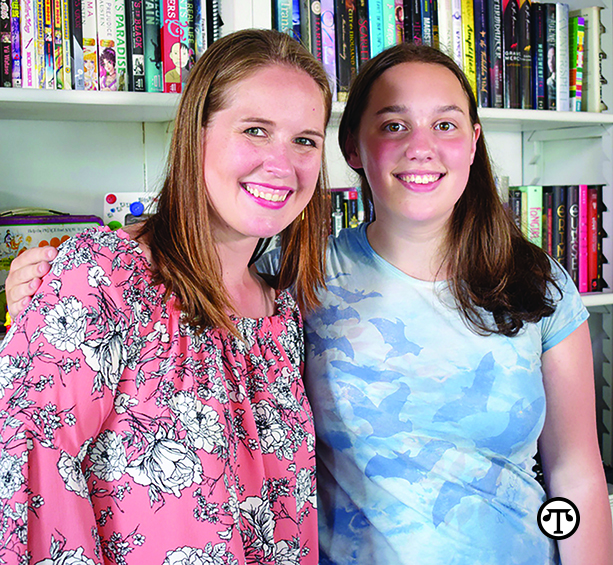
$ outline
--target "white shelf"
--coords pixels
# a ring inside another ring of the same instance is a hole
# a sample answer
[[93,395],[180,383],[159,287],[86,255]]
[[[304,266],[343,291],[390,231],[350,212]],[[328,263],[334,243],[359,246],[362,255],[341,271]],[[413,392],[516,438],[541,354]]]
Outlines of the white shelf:
[[613,292],[598,292],[582,294],[581,296],[583,303],[586,307],[599,306],[613,306]]
[[26,88],[0,88],[0,120],[30,120],[108,122],[167,122],[174,119],[180,94],[160,93],[114,92],[30,89]]

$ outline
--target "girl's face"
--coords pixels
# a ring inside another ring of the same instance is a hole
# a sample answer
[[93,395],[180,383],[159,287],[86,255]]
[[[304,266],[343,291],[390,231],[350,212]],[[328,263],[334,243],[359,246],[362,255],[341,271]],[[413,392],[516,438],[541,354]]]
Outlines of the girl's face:
[[313,195],[320,172],[325,132],[325,116],[323,95],[317,84],[307,73],[287,66],[271,65],[257,71],[228,89],[225,108],[212,115],[206,128],[203,150],[204,156],[204,175],[208,197],[216,213],[215,235],[218,241],[230,242],[237,239],[270,237],[282,231],[301,213]]
[[348,139],[349,164],[355,168],[363,168],[372,191],[377,221],[391,229],[444,229],[455,204],[465,189],[480,133],[480,125],[471,126],[468,99],[455,75],[441,65],[412,62],[397,65],[384,72],[373,84],[367,105],[361,120],[357,139]]

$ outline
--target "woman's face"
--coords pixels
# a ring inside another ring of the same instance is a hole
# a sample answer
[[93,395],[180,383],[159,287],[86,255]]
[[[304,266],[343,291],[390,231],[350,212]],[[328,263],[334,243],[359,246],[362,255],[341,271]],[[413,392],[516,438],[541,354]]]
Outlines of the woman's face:
[[270,237],[282,231],[301,213],[313,195],[320,172],[325,132],[325,115],[323,93],[313,79],[305,72],[288,66],[270,65],[256,71],[243,80],[229,87],[224,108],[212,115],[205,130],[203,151],[204,157],[204,176],[208,196],[217,216],[214,232],[217,240],[229,242],[237,239]]
[[350,165],[355,168],[363,168],[372,191],[377,221],[391,229],[443,229],[466,186],[481,126],[471,124],[468,99],[455,75],[449,70],[439,65],[413,62],[399,64],[385,71],[372,86],[368,102],[360,123],[357,139],[350,139],[348,145]]

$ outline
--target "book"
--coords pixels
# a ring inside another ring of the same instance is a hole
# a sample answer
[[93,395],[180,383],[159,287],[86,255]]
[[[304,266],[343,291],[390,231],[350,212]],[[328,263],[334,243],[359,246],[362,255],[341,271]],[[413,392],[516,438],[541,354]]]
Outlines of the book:
[[518,23],[517,27],[518,31],[518,46],[520,57],[520,107],[524,109],[533,109],[533,67],[532,56],[531,11],[531,4],[530,0],[519,0]]
[[343,227],[343,201],[344,199],[342,190],[331,189],[331,234],[335,237],[337,237]]
[[[293,29],[292,6],[292,0],[275,0],[274,5],[273,14],[274,28],[282,32],[292,34]],[[323,5],[322,7],[322,16],[323,14]]]
[[569,70],[570,74],[569,81],[569,102],[571,111],[581,111],[582,88],[583,70],[583,54],[584,32],[584,18],[581,16],[573,16],[569,18]]
[[510,212],[514,222],[518,228],[523,234],[522,225],[522,191],[515,188],[511,187],[509,191],[509,206]]
[[63,89],[73,89],[72,71],[71,38],[72,38],[70,26],[70,0],[61,0],[61,5],[62,21],[61,25],[62,47],[62,55],[63,59],[62,63],[63,79]]
[[529,241],[542,248],[542,226],[543,204],[543,187],[539,185],[527,185],[520,188],[527,194],[527,236]]
[[488,39],[488,57],[490,80],[490,103],[491,107],[500,108],[504,107],[503,47],[502,4],[502,0],[487,0],[488,24],[489,24]]
[[552,227],[552,257],[558,261],[563,267],[566,262],[566,200],[566,187],[561,185],[551,186],[552,200],[552,214],[553,218]]
[[461,67],[463,66],[464,53],[462,15],[462,0],[451,0],[452,14],[452,57],[456,63]]
[[556,3],[556,72],[556,110],[561,111],[570,111],[569,71],[570,67],[569,58],[569,8],[568,4],[560,3]]
[[36,13],[34,9],[35,5],[31,0],[20,0],[20,25],[21,47],[21,65],[22,87],[27,88],[39,88],[35,59],[36,61]]
[[[147,88],[150,83],[148,68],[148,61],[154,60],[159,71],[160,85],[162,80],[162,67],[160,41],[161,14],[160,9],[160,4],[154,0],[145,0],[145,25],[144,30],[145,48],[146,68],[145,72],[146,76]],[[194,0],[194,30],[196,46],[196,59],[199,59],[209,45],[207,21],[209,17],[207,14],[207,5],[206,0]],[[289,7],[290,28],[281,30],[293,36],[293,1],[289,0]],[[147,20],[148,16],[154,18],[159,22],[157,32],[149,33]],[[157,15],[155,16],[154,8],[147,5],[147,1],[152,1],[157,7]],[[154,48],[156,53],[151,53]],[[280,2],[286,1],[284,0],[277,0]]]
[[[310,45],[310,51],[321,63],[322,59],[322,40],[321,17],[321,5],[319,0],[310,0],[308,3],[308,17],[310,20],[309,28],[311,36]],[[355,22],[357,14],[355,14],[355,0],[351,0],[351,8],[354,13],[354,22]]]
[[[407,42],[411,42],[412,38],[413,25],[412,18],[411,0],[402,0],[403,22],[403,41]],[[450,2],[452,0],[446,0]]]
[[476,97],[477,93],[476,72],[475,39],[475,25],[473,0],[461,0],[462,14],[462,34],[463,56],[463,64],[462,68]]
[[588,284],[588,186],[583,184],[578,186],[578,288],[580,293],[588,292],[589,287]]
[[504,87],[504,108],[521,108],[520,87],[520,68],[519,33],[518,27],[519,5],[517,0],[503,0],[503,65]]
[[601,23],[600,19],[601,7],[595,6],[571,11],[568,16],[576,17],[580,16],[584,18],[584,63],[582,87],[581,111],[598,112],[602,111],[601,100],[601,75],[600,64],[601,42]]
[[[333,99],[336,99],[336,87],[337,83],[336,72],[336,43],[334,13],[334,0],[321,0],[322,44],[322,63],[328,76]],[[362,33],[361,25],[359,23],[360,33]],[[364,25],[368,26],[367,20]]]
[[438,0],[431,0],[432,28],[432,34],[433,42],[432,46],[437,49],[440,49],[439,34],[439,15]]
[[117,47],[117,22],[115,0],[96,0],[97,22],[97,36],[99,60],[98,76],[99,90],[110,91],[117,91],[118,87],[118,80],[116,59]]
[[[395,21],[396,37],[395,39],[397,44],[404,42],[404,4],[403,0],[394,0],[394,11]],[[358,0],[358,14],[360,14],[360,4],[362,3],[367,7],[366,0]],[[366,27],[367,30],[367,24]]]
[[[383,43],[385,49],[396,44],[396,25],[395,4],[395,0],[381,0],[383,5],[382,15],[383,31]],[[354,3],[358,0],[352,0]]]
[[602,212],[604,208],[602,200],[602,185],[590,185],[588,188],[588,282],[589,292],[600,291],[604,288],[602,276],[602,266],[603,262],[602,249],[602,239],[603,235],[602,222]]
[[82,23],[83,45],[84,77],[84,90],[98,90],[99,85],[98,80],[98,58],[97,35],[97,27],[96,0],[82,0]]
[[70,51],[71,57],[71,77],[73,89],[82,91],[85,87],[84,82],[84,64],[83,33],[82,0],[69,0],[69,11],[70,31],[71,35],[70,39],[71,47]]
[[579,200],[578,185],[567,186],[567,203],[566,242],[566,262],[565,267],[571,278],[577,287],[579,286]]
[[[368,0],[357,0],[357,28],[358,32],[357,47],[357,61],[358,69],[371,58],[371,46],[369,22],[368,4]],[[333,7],[333,0],[329,0]],[[332,18],[332,24],[334,23]]]
[[[379,0],[367,0],[368,18],[370,45],[370,54],[371,58],[375,56],[384,49],[383,9],[383,3]],[[338,38],[338,26],[339,18],[337,13],[336,23],[337,27],[337,40]],[[337,0],[336,6],[338,7],[341,0]],[[407,11],[406,4],[404,7],[405,12]]]
[[[422,13],[422,4],[421,0],[410,0],[411,19],[412,25],[412,30],[409,41],[411,41],[416,44],[422,44],[423,31],[422,27],[423,23]],[[459,4],[462,0],[457,0]]]
[[[115,31],[116,47],[115,51],[116,59],[117,91],[128,91],[128,78],[129,74],[128,63],[128,57],[129,53],[128,44],[129,39],[128,35],[127,20],[125,9],[125,4],[124,0],[114,0],[115,8],[115,21],[116,27]],[[154,3],[159,7],[159,2]]]
[[44,62],[45,68],[44,89],[55,89],[56,87],[55,75],[54,42],[53,15],[53,0],[44,0],[43,14],[44,20]]
[[35,43],[36,49],[34,65],[37,74],[36,81],[38,88],[45,88],[45,77],[46,73],[45,54],[45,0],[35,0]]
[[63,15],[62,12],[62,0],[52,0],[53,20],[53,50],[55,81],[55,89],[64,89],[64,71],[63,67],[64,63],[62,28]]
[[488,50],[489,30],[487,11],[487,0],[474,0],[475,38],[476,76],[477,100],[478,105],[482,107],[490,107],[490,101],[489,64]]
[[11,21],[10,17],[11,5],[11,0],[0,0],[0,83],[0,87],[12,87],[12,56],[11,33]]
[[553,196],[552,187],[543,187],[543,211],[542,218],[543,216],[542,225],[542,249],[547,252],[551,256],[553,256],[553,225],[554,221],[553,214]]
[[12,87],[17,88],[22,87],[21,66],[21,48],[20,25],[20,5],[19,0],[11,0],[11,10],[10,14],[11,28],[11,73]]
[[[299,6],[300,34],[301,42],[307,49],[307,50],[313,54],[313,51],[311,43],[312,39],[311,29],[310,6],[310,0],[300,0]],[[229,20],[225,9],[223,15],[224,24]],[[235,28],[229,26],[230,30]],[[245,24],[247,28],[250,26]]]
[[431,0],[420,0],[421,4],[421,39],[422,43],[429,46],[433,46],[432,12],[432,5]]
[[546,38],[545,6],[537,2],[532,2],[531,7],[532,43],[533,85],[533,108],[541,110],[545,110],[546,100],[545,96]]
[[544,3],[546,36],[545,37],[546,52],[545,59],[546,63],[545,70],[545,109],[551,110],[555,110],[557,106],[556,85],[556,31],[557,27],[556,22],[556,5],[553,3]]
[[438,0],[438,20],[439,42],[439,50],[453,58],[453,54],[452,47],[453,43],[452,34],[452,4],[451,0]]
[[356,72],[355,36],[351,38],[352,32],[355,28],[355,23],[356,15],[353,0],[336,0],[335,7],[336,53],[337,89],[337,99],[343,103],[347,100],[350,84]]
[[[142,92],[146,91],[145,80],[144,42],[143,27],[143,0],[126,0],[126,12],[128,60],[128,90]],[[173,42],[168,53],[168,68],[173,69],[176,64],[176,69],[172,75],[173,82],[179,83],[177,92],[182,91],[180,86],[182,69],[181,56],[185,57],[188,49],[186,36],[182,36],[182,41]],[[176,11],[176,20],[179,27],[179,1],[169,0],[167,4],[174,4]]]

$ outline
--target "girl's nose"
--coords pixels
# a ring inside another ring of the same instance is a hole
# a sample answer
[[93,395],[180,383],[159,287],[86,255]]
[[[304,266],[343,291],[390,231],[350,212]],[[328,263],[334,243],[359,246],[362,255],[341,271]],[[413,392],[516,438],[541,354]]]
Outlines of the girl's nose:
[[434,151],[434,141],[433,133],[427,128],[415,128],[408,137],[408,144],[406,150],[406,154],[408,158],[418,160],[431,158]]
[[266,171],[280,177],[288,176],[292,170],[292,163],[287,149],[284,144],[278,143],[270,146],[267,154],[264,160],[263,166]]

